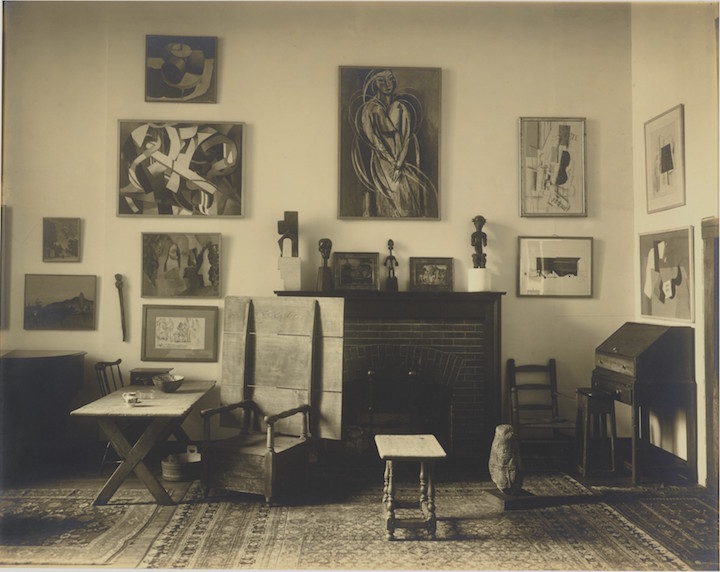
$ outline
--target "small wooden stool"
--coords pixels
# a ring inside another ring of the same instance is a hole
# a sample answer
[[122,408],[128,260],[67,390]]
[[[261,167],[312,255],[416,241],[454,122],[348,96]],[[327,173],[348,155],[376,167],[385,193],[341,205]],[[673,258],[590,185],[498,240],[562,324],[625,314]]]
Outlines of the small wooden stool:
[[[385,520],[388,540],[393,540],[395,528],[404,528],[409,529],[426,528],[431,538],[435,538],[436,528],[434,473],[434,464],[436,460],[446,458],[446,453],[435,437],[429,435],[376,435],[375,440],[380,458],[385,461],[384,485],[382,502],[385,508]],[[420,502],[407,504],[396,501],[394,497],[395,491],[393,480],[393,465],[394,461],[420,461]],[[422,511],[423,519],[395,519],[395,508],[415,508],[416,506]]]
[[616,467],[615,459],[616,433],[616,421],[614,403],[614,396],[608,392],[592,388],[578,388],[576,393],[577,401],[577,439],[578,449],[581,455],[578,470],[582,476],[588,476],[590,472],[589,459],[590,433],[607,437],[607,422],[609,417],[610,425],[610,451],[611,455],[609,472],[615,473]]

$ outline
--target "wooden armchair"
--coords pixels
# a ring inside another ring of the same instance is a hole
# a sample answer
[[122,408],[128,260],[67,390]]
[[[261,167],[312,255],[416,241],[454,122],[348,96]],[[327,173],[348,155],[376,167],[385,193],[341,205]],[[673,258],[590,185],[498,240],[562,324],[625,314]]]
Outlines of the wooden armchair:
[[[203,484],[207,496],[213,488],[263,495],[268,505],[279,496],[295,491],[306,481],[308,465],[315,437],[339,439],[342,398],[342,332],[343,300],[339,298],[316,299],[295,297],[262,298],[228,297],[225,304],[224,336],[220,406],[203,410],[205,438],[203,448]],[[238,433],[228,438],[213,440],[211,434],[215,417],[219,424],[241,429]]]

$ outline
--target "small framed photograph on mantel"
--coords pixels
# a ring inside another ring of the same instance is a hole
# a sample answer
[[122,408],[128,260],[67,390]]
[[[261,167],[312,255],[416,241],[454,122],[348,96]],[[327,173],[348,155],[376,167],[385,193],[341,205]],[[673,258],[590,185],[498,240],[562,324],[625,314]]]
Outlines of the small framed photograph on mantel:
[[379,266],[379,254],[366,252],[334,252],[333,257],[334,285],[336,290],[378,290],[379,286],[378,270]]
[[454,275],[453,258],[433,257],[413,257],[409,258],[410,274],[409,291],[453,291],[454,279]]

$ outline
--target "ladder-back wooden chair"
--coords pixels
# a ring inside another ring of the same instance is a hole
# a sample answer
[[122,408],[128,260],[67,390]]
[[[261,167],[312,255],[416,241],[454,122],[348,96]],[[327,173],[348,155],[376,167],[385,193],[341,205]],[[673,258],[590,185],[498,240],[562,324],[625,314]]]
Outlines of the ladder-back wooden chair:
[[[510,395],[511,423],[520,439],[523,450],[539,455],[544,451],[547,458],[558,458],[568,462],[572,457],[572,452],[563,450],[574,447],[576,421],[561,417],[559,413],[556,360],[551,358],[546,364],[537,364],[517,365],[514,359],[507,359],[506,379]],[[550,450],[542,451],[540,444],[548,445]]]
[[[226,297],[225,304],[221,390],[221,406],[203,410],[205,438],[202,451],[203,465],[203,483],[206,495],[214,488],[263,495],[268,505],[278,497],[298,489],[305,482],[314,438],[340,439],[342,400],[342,357],[344,300],[340,298],[317,299],[298,297],[256,298]],[[238,427],[240,432],[228,438],[212,440],[213,419],[221,425]]]

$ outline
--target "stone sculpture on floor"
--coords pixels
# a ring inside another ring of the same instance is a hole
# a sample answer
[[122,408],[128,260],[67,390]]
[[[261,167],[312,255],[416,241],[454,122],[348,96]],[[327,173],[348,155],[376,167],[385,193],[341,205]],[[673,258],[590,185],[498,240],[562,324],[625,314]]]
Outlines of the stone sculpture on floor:
[[523,480],[519,438],[510,424],[501,424],[496,427],[494,439],[491,448],[488,466],[491,478],[500,491],[505,494],[511,495],[520,493],[522,488]]

